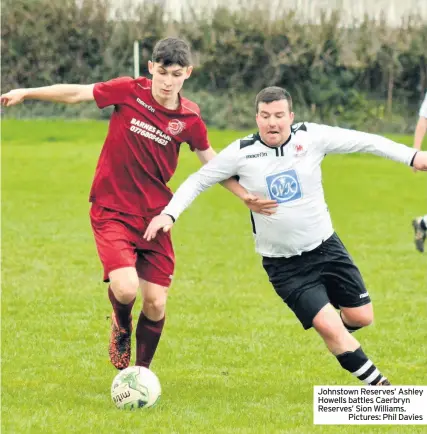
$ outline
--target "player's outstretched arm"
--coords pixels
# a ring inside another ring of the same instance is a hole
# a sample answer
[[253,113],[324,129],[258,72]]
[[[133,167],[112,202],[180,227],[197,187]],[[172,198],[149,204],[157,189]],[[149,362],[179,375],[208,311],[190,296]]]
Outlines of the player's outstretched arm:
[[314,137],[317,142],[317,148],[322,154],[339,153],[370,153],[378,156],[383,157],[412,166],[416,150],[407,146],[393,141],[379,135],[342,128],[323,125],[309,124]]
[[7,107],[16,105],[30,99],[36,100],[74,104],[86,101],[90,101],[94,100],[93,90],[94,84],[85,85],[73,84],[57,84],[57,85],[35,88],[22,88],[12,90],[0,96],[1,105]]

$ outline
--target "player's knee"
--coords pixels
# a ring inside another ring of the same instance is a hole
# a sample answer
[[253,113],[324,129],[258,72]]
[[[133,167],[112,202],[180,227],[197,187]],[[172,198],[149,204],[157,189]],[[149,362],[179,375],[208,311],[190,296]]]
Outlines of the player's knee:
[[333,346],[338,345],[344,340],[345,340],[348,334],[341,319],[335,310],[332,306],[328,304],[322,309],[318,313],[313,320],[313,326],[325,342]]
[[144,295],[143,308],[144,312],[150,317],[162,317],[164,314],[166,305],[167,295],[167,290],[156,293],[157,294]]
[[166,298],[164,297],[159,296],[159,297],[150,298],[148,299],[144,299],[144,310],[146,310],[155,313],[160,313],[164,312],[166,304]]
[[326,321],[317,322],[313,324],[315,328],[322,338],[328,342],[333,342],[337,343],[341,341],[342,337],[345,332],[345,327],[337,327]]
[[363,327],[369,326],[373,323],[374,317],[372,305],[368,305],[360,308],[350,309],[344,311],[345,319],[344,321],[348,321],[352,326]]
[[136,297],[139,285],[139,281],[137,277],[135,278],[132,276],[121,276],[120,278],[114,279],[110,279],[110,284],[111,288],[115,295],[118,300],[123,303],[128,303],[132,301]]
[[343,337],[346,333],[346,330],[338,316],[335,312],[321,312],[313,319],[313,326],[316,330],[326,341],[333,342],[339,342]]
[[367,313],[362,313],[353,319],[353,323],[359,327],[366,327],[372,324],[373,322],[373,314]]

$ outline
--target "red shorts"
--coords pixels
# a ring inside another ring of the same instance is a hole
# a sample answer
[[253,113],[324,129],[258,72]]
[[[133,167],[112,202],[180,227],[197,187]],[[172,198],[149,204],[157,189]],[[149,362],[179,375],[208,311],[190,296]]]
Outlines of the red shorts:
[[99,256],[104,268],[104,281],[109,282],[109,273],[114,270],[125,267],[135,267],[139,277],[145,280],[169,288],[174,271],[175,259],[170,233],[158,232],[156,238],[148,242],[142,238],[145,231],[151,219],[127,214],[106,208],[93,203],[90,212],[91,223]]

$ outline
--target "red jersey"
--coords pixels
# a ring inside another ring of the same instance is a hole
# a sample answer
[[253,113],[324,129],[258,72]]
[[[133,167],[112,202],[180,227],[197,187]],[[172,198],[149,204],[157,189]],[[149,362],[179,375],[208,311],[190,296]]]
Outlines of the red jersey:
[[113,104],[115,108],[110,120],[108,132],[98,162],[90,194],[90,200],[103,207],[138,216],[150,216],[158,214],[168,203],[172,197],[172,192],[166,185],[176,170],[181,142],[189,143],[191,150],[205,150],[209,148],[206,126],[201,118],[198,105],[180,96],[180,107],[176,110],[170,110],[158,104],[153,97],[151,91],[151,80],[144,77],[133,79],[129,77],[122,77],[105,82],[95,84],[93,94],[99,109]]

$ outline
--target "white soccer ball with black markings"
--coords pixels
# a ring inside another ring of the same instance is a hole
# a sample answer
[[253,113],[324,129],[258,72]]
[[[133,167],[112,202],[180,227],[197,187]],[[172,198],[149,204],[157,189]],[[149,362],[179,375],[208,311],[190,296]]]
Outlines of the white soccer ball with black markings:
[[158,377],[151,370],[144,367],[136,366],[132,366],[120,371],[118,375],[114,378],[111,388],[111,397],[116,406],[120,409],[129,409],[146,408],[151,407],[159,401],[161,394],[161,386]]

